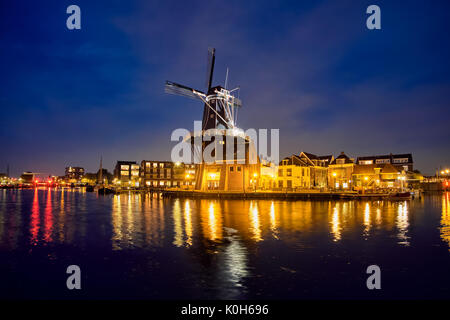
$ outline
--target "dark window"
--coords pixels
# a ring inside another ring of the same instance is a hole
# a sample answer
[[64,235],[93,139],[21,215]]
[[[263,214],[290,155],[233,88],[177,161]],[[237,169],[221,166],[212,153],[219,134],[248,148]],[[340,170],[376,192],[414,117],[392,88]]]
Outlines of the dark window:
[[230,167],[230,172],[233,172],[234,171],[234,167]]
[[241,171],[241,167],[239,165],[237,168],[238,173],[239,172]]

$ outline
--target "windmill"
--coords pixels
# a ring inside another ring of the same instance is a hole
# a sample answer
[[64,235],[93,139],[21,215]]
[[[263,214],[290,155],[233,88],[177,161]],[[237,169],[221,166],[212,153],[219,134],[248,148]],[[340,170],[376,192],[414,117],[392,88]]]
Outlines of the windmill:
[[[199,100],[204,103],[202,121],[202,128],[201,132],[195,132],[184,140],[190,140],[193,149],[194,157],[200,155],[200,165],[196,172],[196,176],[195,189],[205,189],[205,164],[203,160],[203,153],[205,149],[209,144],[214,143],[214,138],[206,141],[202,140],[201,147],[194,144],[194,137],[200,135],[202,136],[207,135],[218,136],[216,135],[228,136],[232,135],[236,141],[239,136],[248,150],[249,139],[245,135],[243,131],[236,127],[238,111],[242,106],[241,100],[232,94],[240,89],[238,87],[231,90],[227,89],[228,75],[228,69],[226,75],[225,86],[212,86],[215,61],[215,48],[208,48],[208,55],[206,89],[204,92],[193,88],[170,81],[166,81],[165,88],[166,93],[173,94]],[[225,177],[228,173],[225,167],[225,161],[223,160],[221,169],[211,175],[215,177],[221,177],[214,188],[225,190],[229,188],[223,186],[229,181]],[[222,147],[226,149],[225,142]],[[234,162],[235,158],[230,161]],[[244,189],[245,182],[242,186]],[[198,148],[201,150],[194,149]]]
[[231,94],[240,88],[238,87],[229,91],[226,87],[227,86],[228,70],[225,83],[225,87],[219,86],[212,87],[213,76],[215,60],[215,48],[208,48],[208,54],[207,79],[207,88],[205,92],[198,90],[170,81],[166,81],[165,92],[168,93],[183,96],[200,100],[204,103],[202,122],[202,130],[205,131],[209,129],[221,128],[226,129],[236,129],[237,110],[242,107],[242,101]]

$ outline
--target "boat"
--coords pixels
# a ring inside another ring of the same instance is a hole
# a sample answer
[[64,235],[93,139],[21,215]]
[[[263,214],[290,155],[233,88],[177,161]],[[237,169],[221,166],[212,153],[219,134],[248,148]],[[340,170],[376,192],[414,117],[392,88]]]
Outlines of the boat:
[[407,200],[411,200],[412,197],[410,192],[398,192],[396,193],[392,193],[387,196],[388,199],[391,200],[401,200],[399,201]]
[[103,187],[97,189],[98,193],[98,194],[105,195],[110,194],[114,194],[115,192],[114,190],[109,188]]
[[86,187],[86,192],[94,192],[95,190],[94,191],[94,186],[88,185]]

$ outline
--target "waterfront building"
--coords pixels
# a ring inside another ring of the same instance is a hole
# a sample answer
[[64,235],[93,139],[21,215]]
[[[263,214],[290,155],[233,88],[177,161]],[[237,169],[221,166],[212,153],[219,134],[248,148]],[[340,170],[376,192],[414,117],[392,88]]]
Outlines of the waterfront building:
[[260,171],[259,188],[259,189],[264,190],[271,190],[275,188],[277,188],[277,186],[276,181],[277,183],[278,166],[277,166],[272,162],[265,161],[261,161]]
[[35,179],[36,173],[31,172],[27,171],[25,173],[24,171],[20,177],[20,180],[23,184],[28,185],[30,185],[34,183]]
[[413,161],[412,154],[394,154],[390,153],[392,154],[386,155],[368,156],[358,157],[355,164],[362,165],[377,165],[390,164],[402,171],[408,172],[409,171],[413,171]]
[[280,163],[278,167],[277,184],[277,189],[285,190],[306,189],[311,188],[311,166],[303,159],[296,155],[292,155],[292,156],[284,158]]
[[218,129],[210,129],[207,131],[201,131],[190,134],[185,140],[190,142],[193,147],[193,155],[194,159],[200,156],[195,149],[195,140],[202,137],[203,142],[208,148],[201,146],[205,150],[212,150],[209,161],[204,160],[198,165],[195,180],[195,190],[207,191],[211,190],[218,191],[239,191],[243,192],[256,190],[260,184],[260,168],[261,164],[253,143],[248,136],[245,136],[244,132],[238,129],[234,130]]
[[81,180],[85,173],[85,171],[83,167],[75,167],[71,166],[65,168],[65,179],[70,182],[78,182]]
[[114,183],[122,185],[128,184],[130,186],[139,186],[139,180],[140,166],[134,161],[117,161],[114,171]]
[[339,190],[351,190],[352,182],[352,177],[354,166],[355,166],[354,159],[349,157],[342,151],[341,154],[333,160],[330,163],[328,167],[328,184],[329,188]]
[[8,184],[9,180],[7,174],[3,173],[0,173],[0,184],[3,185]]
[[402,171],[389,163],[384,164],[371,164],[363,165],[355,164],[353,172],[353,182],[352,184],[355,190],[373,190],[384,189],[401,188],[402,184],[405,188],[408,185],[405,177],[405,171]]
[[310,187],[313,188],[320,188],[320,189],[328,187],[328,166],[335,158],[331,155],[323,156],[319,156],[309,153],[305,152],[301,152],[299,156],[310,168],[310,175],[311,183]]
[[195,183],[195,177],[196,169],[194,164],[186,164],[177,162],[165,161],[158,161],[142,160],[140,168],[140,180],[142,185],[146,187],[161,188],[180,187],[193,188]]

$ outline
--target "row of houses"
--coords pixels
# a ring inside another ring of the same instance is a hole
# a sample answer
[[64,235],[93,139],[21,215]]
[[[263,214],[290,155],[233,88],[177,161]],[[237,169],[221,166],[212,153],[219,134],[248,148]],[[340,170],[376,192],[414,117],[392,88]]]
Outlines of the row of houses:
[[[353,158],[349,157],[343,152],[336,157],[332,155],[320,156],[305,152],[284,158],[277,166],[272,163],[259,163],[259,169],[246,176],[242,174],[244,179],[248,178],[247,189],[252,190],[308,190],[312,189],[329,190],[359,190],[400,188],[421,179],[420,175],[413,171],[413,159],[411,154],[394,154]],[[156,161],[144,160],[139,164],[135,161],[118,161],[114,170],[114,184],[123,186],[163,188],[194,188],[197,168],[194,164],[175,163],[170,161]],[[207,170],[205,190],[217,190],[220,178],[219,173],[213,174]],[[238,164],[228,167],[231,172],[228,176],[235,172],[239,173],[241,168]]]
[[276,181],[274,181],[270,187],[273,189],[324,189],[347,190],[381,189],[398,188],[421,180],[421,175],[414,171],[413,164],[413,159],[411,154],[395,154],[359,157],[355,159],[348,156],[343,152],[336,157],[331,155],[323,156],[318,156],[304,151],[297,155],[295,154],[285,158],[279,163]]

